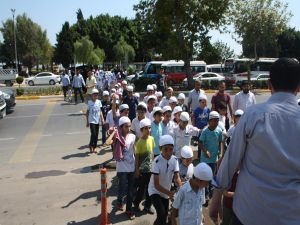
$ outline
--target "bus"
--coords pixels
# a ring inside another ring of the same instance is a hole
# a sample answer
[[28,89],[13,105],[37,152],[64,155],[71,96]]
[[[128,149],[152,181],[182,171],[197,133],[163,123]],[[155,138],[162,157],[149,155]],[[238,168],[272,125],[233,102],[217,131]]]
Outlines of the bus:
[[217,73],[222,75],[225,71],[224,65],[222,64],[211,64],[207,65],[207,72]]
[[[166,81],[168,85],[178,84],[182,84],[183,81],[186,77],[186,72],[184,66],[184,61],[180,60],[181,61],[172,61],[172,60],[166,62],[162,64],[162,68],[164,69],[164,73],[166,76]],[[193,76],[197,74],[198,73],[205,72],[207,71],[206,64],[204,61],[190,61],[190,64],[191,72]]]

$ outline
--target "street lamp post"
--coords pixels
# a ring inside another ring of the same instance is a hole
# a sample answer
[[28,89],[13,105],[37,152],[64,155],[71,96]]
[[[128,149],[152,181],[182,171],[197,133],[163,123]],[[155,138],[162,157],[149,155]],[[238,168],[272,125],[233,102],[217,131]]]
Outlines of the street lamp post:
[[16,35],[15,20],[15,9],[11,9],[11,10],[13,17],[13,23],[14,39],[14,45],[15,55],[15,59],[17,74],[18,72],[18,65],[17,54],[17,50]]

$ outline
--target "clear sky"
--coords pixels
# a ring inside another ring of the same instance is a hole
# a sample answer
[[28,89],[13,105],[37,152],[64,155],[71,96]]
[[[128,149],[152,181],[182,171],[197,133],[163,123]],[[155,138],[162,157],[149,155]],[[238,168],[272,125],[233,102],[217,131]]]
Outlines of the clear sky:
[[[47,30],[48,38],[53,46],[56,42],[56,35],[61,29],[62,24],[66,21],[69,21],[71,25],[76,22],[76,12],[80,7],[85,18],[89,17],[91,15],[95,16],[103,13],[107,13],[111,15],[118,15],[130,18],[134,18],[135,14],[133,10],[133,5],[138,3],[140,0],[85,0],[87,1],[79,0],[0,0],[1,7],[0,8],[0,21],[2,22],[12,17],[11,9],[16,9],[16,14],[21,14],[25,13],[35,22],[39,24],[42,28]],[[283,0],[289,3],[289,9],[294,14],[290,22],[290,26],[294,27],[298,30],[300,30],[300,0]],[[215,32],[211,32],[213,42],[219,40],[228,43],[228,45],[234,49],[237,54],[241,53],[241,46],[232,39],[231,34],[220,34],[214,31]],[[0,40],[2,40],[1,36]]]

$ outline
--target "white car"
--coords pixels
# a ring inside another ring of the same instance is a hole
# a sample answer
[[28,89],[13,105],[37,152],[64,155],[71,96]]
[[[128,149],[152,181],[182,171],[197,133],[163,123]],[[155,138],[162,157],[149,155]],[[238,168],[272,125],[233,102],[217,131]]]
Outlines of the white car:
[[[202,81],[208,80],[210,81],[214,80],[219,81],[225,80],[225,77],[219,74],[211,72],[202,72],[204,73],[199,73],[195,75],[194,75],[193,79],[195,80],[200,79]],[[187,78],[186,77],[183,81],[183,85],[186,86],[188,86]]]
[[251,76],[251,81],[260,80],[265,80],[265,81],[270,79],[270,75],[268,74],[258,74],[254,76]]
[[60,75],[56,75],[50,72],[42,72],[32,77],[26,78],[25,80],[25,84],[28,84],[29,86],[40,85],[55,85],[56,83],[60,83]]

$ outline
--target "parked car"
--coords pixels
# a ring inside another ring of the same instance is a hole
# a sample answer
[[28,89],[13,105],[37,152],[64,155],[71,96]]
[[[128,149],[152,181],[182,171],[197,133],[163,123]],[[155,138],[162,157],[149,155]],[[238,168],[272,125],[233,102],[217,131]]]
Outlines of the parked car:
[[5,99],[6,105],[6,111],[8,111],[12,109],[16,104],[15,99],[16,95],[14,90],[11,88],[0,88],[0,95]]
[[[225,77],[219,74],[210,72],[202,72],[204,73],[199,73],[194,76],[193,79],[194,80],[200,79],[202,81],[208,80],[209,81],[215,80],[218,81],[225,80]],[[188,82],[186,77],[183,82],[183,84],[186,88],[188,86]]]
[[137,72],[134,74],[126,76],[126,80],[131,83],[133,83],[133,82],[141,77],[143,73],[143,71],[139,72]]
[[265,81],[270,79],[270,75],[268,74],[256,74],[258,75],[251,76],[250,80],[253,81],[257,81],[255,80],[259,81],[264,80]]
[[40,85],[55,85],[55,84],[60,82],[60,75],[56,75],[50,72],[42,72],[32,77],[26,78],[25,79],[25,84],[28,84],[29,86]]
[[0,119],[4,118],[6,115],[6,103],[4,98],[1,94],[0,99]]

